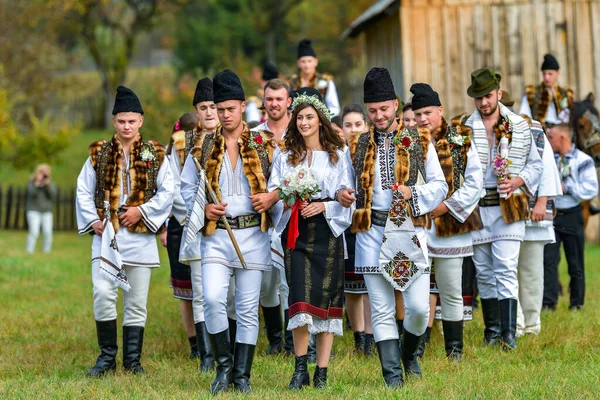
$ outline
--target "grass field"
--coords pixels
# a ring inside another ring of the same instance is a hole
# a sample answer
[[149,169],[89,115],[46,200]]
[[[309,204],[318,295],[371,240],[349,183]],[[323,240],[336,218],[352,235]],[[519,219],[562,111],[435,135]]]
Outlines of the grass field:
[[[214,376],[198,374],[196,362],[188,359],[188,344],[180,319],[178,305],[168,286],[169,271],[165,251],[162,252],[163,267],[153,272],[148,306],[149,312],[142,361],[147,373],[144,377],[125,374],[119,366],[116,374],[100,379],[87,379],[84,374],[92,366],[98,353],[92,307],[90,270],[90,238],[70,233],[56,234],[53,254],[27,256],[24,251],[25,233],[0,231],[0,303],[2,307],[0,323],[0,393],[3,399],[107,399],[163,399],[210,398],[208,387]],[[588,295],[585,310],[577,313],[567,311],[567,299],[562,296],[557,313],[544,314],[541,336],[520,338],[518,350],[511,354],[504,353],[497,348],[482,348],[482,324],[480,310],[475,311],[475,320],[465,325],[465,360],[458,365],[444,360],[443,339],[434,331],[431,344],[422,363],[423,380],[408,382],[404,389],[395,392],[384,388],[378,359],[355,356],[351,350],[353,341],[351,331],[334,343],[335,358],[330,365],[328,389],[321,391],[308,389],[296,394],[285,390],[293,370],[293,358],[265,357],[266,339],[261,331],[252,374],[253,398],[296,399],[304,398],[319,399],[339,398],[358,399],[381,398],[483,398],[494,399],[527,398],[598,398],[600,382],[600,301],[597,296],[600,289],[600,246],[588,246],[586,250]],[[240,398],[238,394],[227,394],[219,398]],[[568,281],[562,265],[563,285]]]

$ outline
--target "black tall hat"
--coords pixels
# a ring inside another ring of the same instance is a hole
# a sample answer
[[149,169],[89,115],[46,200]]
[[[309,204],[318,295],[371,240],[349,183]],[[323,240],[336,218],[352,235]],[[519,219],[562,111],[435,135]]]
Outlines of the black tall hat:
[[136,94],[130,89],[126,87],[122,86],[118,86],[113,109],[112,114],[115,115],[122,112],[134,112],[144,114],[140,101]]
[[217,73],[213,79],[213,85],[214,103],[220,103],[229,100],[236,100],[245,101],[245,94],[240,79],[233,71],[227,69],[218,73]]
[[278,78],[279,77],[279,73],[276,67],[273,63],[267,62],[264,66],[262,74],[262,77],[261,77],[263,81],[267,81]]
[[367,74],[364,81],[364,103],[373,103],[397,99],[393,83],[389,72],[386,68],[378,67],[373,67]]
[[310,56],[317,57],[316,53],[312,47],[312,43],[310,39],[305,38],[300,41],[298,47],[298,59],[304,56]]
[[425,107],[434,106],[440,106],[442,105],[440,101],[438,93],[433,90],[429,84],[423,83],[416,83],[411,86],[410,91],[413,95],[412,100],[412,109],[417,110]]
[[195,91],[193,101],[193,106],[196,106],[198,103],[206,101],[214,101],[213,94],[213,83],[211,79],[206,76],[198,81]]
[[559,64],[556,58],[551,54],[547,54],[544,56],[544,60],[541,66],[541,70],[559,70]]

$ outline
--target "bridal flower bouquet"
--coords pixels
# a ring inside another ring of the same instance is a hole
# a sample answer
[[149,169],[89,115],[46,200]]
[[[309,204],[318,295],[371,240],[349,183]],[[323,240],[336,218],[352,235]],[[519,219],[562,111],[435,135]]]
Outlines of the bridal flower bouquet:
[[283,177],[282,185],[278,190],[280,198],[286,203],[292,206],[292,211],[289,224],[287,243],[287,247],[292,250],[295,249],[296,240],[299,235],[298,222],[300,206],[304,201],[308,201],[313,195],[321,191],[314,176],[308,168],[298,166],[287,171]]

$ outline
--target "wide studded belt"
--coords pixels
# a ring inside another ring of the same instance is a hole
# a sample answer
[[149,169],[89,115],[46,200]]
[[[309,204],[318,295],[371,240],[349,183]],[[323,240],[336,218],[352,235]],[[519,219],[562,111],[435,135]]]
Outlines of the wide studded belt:
[[[260,214],[250,214],[248,215],[244,215],[232,218],[227,218],[228,223],[232,229],[242,229],[260,226],[261,222],[261,218]],[[217,222],[217,229],[225,229],[225,225],[220,218]]]
[[484,207],[499,206],[500,204],[500,198],[497,189],[486,189],[486,193],[484,197],[479,200],[479,205],[480,207]]
[[371,213],[371,221],[372,225],[383,227],[385,227],[386,222],[388,217],[389,211],[385,211],[373,210],[372,208]]

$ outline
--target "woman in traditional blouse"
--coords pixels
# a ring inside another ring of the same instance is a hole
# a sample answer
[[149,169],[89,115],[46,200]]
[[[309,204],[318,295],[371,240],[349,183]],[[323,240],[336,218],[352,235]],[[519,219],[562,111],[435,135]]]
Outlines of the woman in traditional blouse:
[[298,217],[297,237],[293,248],[288,247],[288,235],[295,233],[293,214],[286,204],[286,211],[275,216],[276,229],[282,232],[282,241],[284,245],[286,276],[289,287],[289,310],[290,320],[287,329],[293,331],[296,360],[295,370],[288,388],[297,390],[311,383],[307,369],[307,353],[310,333],[317,334],[317,365],[314,377],[314,386],[320,388],[326,385],[328,363],[334,335],[342,335],[343,294],[344,284],[344,253],[343,232],[350,226],[353,207],[344,208],[336,200],[338,190],[353,188],[351,165],[348,151],[343,141],[331,126],[329,113],[317,90],[310,88],[303,88],[298,91],[293,103],[293,113],[284,142],[284,148],[275,158],[269,184],[269,192],[281,187],[286,173],[297,166],[303,166],[312,173],[321,191],[313,195],[309,201],[302,203]]

